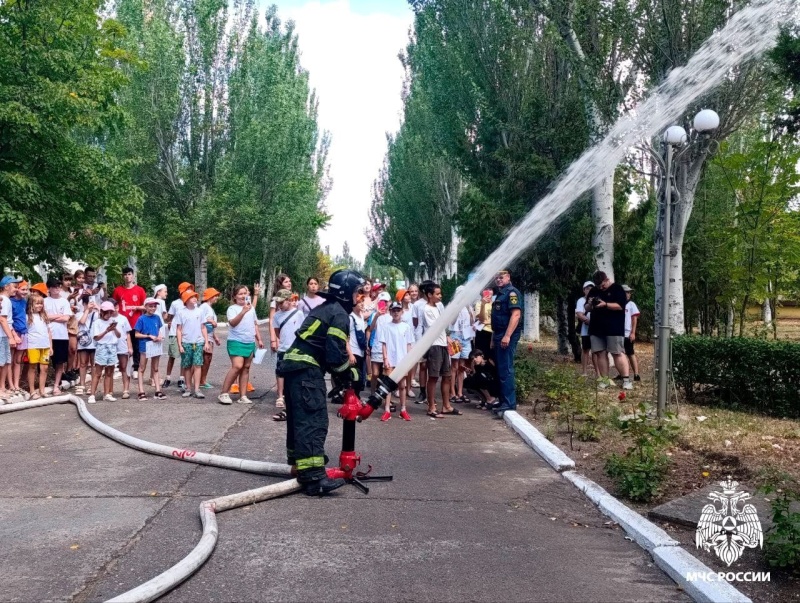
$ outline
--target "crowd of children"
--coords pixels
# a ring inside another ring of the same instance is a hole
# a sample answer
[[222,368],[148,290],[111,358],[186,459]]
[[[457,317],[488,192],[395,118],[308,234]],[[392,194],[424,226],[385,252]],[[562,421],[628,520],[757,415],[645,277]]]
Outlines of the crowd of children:
[[[205,398],[204,390],[212,387],[207,377],[215,348],[220,346],[214,305],[222,294],[210,286],[199,295],[189,281],[178,285],[178,297],[167,306],[168,286],[156,284],[151,297],[137,284],[132,268],[123,269],[123,283],[109,296],[104,284],[96,282],[96,270],[90,267],[33,286],[14,276],[4,276],[0,282],[0,399],[5,402],[16,396],[33,399],[62,393],[61,383],[75,383],[74,393],[87,396],[87,402],[115,401],[114,382],[116,369],[122,382],[121,399],[130,399],[133,380],[138,400],[148,400],[148,388],[156,400],[166,399],[163,389],[171,387],[175,363],[180,364],[178,386],[184,397]],[[488,325],[485,304],[463,308],[450,328],[439,336],[419,363],[400,382],[396,393],[399,407],[387,396],[382,421],[387,422],[396,411],[405,422],[411,420],[407,407],[409,398],[426,405],[430,418],[463,414],[453,404],[467,402],[464,387],[481,394],[481,406],[488,408],[496,397],[496,380],[488,351],[479,349],[480,331]],[[349,349],[351,363],[359,369],[358,394],[365,390],[368,377],[373,392],[379,376],[392,373],[443,312],[441,287],[431,280],[399,290],[394,300],[380,283],[367,282],[365,299],[351,313]],[[230,393],[239,393],[238,403],[253,403],[246,394],[253,390],[249,374],[256,350],[264,348],[255,311],[260,289],[235,286],[227,313],[227,350],[231,363],[217,399],[222,404],[234,403]],[[311,310],[324,302],[317,278],[307,279],[305,295],[294,294],[290,277],[281,273],[274,284],[269,323],[270,346],[279,359],[290,347],[301,324]],[[286,420],[282,378],[277,378],[276,420]],[[49,366],[53,366],[54,386],[45,390]],[[21,376],[27,363],[27,391],[21,391]],[[439,411],[436,401],[437,383],[442,403]],[[160,360],[167,355],[165,368]]]
[[[191,282],[180,283],[178,298],[166,309],[167,285],[156,285],[150,297],[136,284],[132,268],[123,269],[124,284],[108,296],[104,284],[96,282],[96,269],[88,268],[31,286],[20,278],[6,274],[0,281],[0,403],[62,394],[62,386],[69,384],[76,395],[87,395],[87,403],[97,403],[101,380],[103,401],[115,402],[114,379],[117,368],[122,382],[122,399],[130,398],[131,380],[136,383],[138,400],[148,400],[147,388],[152,388],[155,400],[166,399],[162,389],[170,386],[170,377],[176,359],[180,364],[179,386],[184,397],[204,398],[203,390],[211,387],[207,380],[214,348],[221,343],[216,333],[217,319],[213,306],[222,294],[214,288],[204,289],[202,303]],[[240,334],[246,332],[263,348],[257,330],[253,300],[248,309],[252,318],[250,325],[234,318],[227,344],[236,378],[247,361],[240,362],[246,354],[237,348],[237,335],[243,345],[249,341]],[[166,378],[160,379],[165,340],[168,340]],[[235,292],[233,308],[237,307],[236,297],[249,298],[249,289],[240,286]],[[46,388],[49,369],[53,366],[53,386]],[[27,391],[22,390],[22,377],[27,363]],[[252,388],[245,370],[243,376],[245,387]],[[230,397],[220,396],[220,402],[230,403]],[[239,402],[248,403],[245,395]]]

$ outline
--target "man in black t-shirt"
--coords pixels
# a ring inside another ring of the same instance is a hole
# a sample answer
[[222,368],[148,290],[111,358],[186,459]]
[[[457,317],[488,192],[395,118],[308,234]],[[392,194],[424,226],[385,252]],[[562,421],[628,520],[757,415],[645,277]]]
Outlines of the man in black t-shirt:
[[586,312],[591,312],[591,319],[589,329],[592,350],[600,376],[600,387],[604,388],[613,383],[608,377],[609,368],[608,353],[612,355],[615,367],[623,378],[623,389],[629,390],[633,388],[629,375],[629,365],[624,350],[624,332],[625,314],[624,309],[627,302],[626,293],[620,285],[612,282],[604,272],[598,271],[593,276],[592,280],[596,286],[589,292],[585,308]]

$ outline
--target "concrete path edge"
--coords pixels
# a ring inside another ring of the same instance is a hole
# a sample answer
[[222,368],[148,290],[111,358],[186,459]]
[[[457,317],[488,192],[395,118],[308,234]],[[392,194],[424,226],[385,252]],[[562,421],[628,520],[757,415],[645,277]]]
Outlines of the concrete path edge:
[[750,599],[726,581],[706,580],[688,581],[689,573],[712,575],[718,574],[684,549],[662,529],[622,503],[599,485],[586,477],[575,472],[575,462],[516,411],[505,411],[502,418],[521,438],[531,448],[566,479],[587,496],[599,509],[602,513],[620,525],[632,539],[652,556],[657,566],[673,579],[697,603],[751,603]]

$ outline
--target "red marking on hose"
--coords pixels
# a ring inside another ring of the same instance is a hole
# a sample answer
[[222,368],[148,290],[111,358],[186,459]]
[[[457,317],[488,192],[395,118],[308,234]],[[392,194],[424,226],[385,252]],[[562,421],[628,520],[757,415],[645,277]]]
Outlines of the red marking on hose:
[[184,459],[193,457],[196,455],[196,451],[191,450],[187,450],[173,450],[171,455],[180,459]]

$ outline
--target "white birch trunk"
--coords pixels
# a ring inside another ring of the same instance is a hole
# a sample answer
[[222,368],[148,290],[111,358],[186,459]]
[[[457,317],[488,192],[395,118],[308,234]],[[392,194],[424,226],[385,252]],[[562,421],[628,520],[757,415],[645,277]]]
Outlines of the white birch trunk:
[[614,191],[614,170],[609,174],[592,190],[592,212],[594,224],[594,230],[592,242],[597,269],[605,272],[612,281],[614,280]]
[[734,302],[732,301],[728,304],[727,315],[727,321],[725,331],[725,337],[729,338],[733,337],[734,328],[735,316]]
[[131,255],[128,258],[127,262],[127,266],[133,269],[134,275],[138,274],[138,261],[135,250],[134,248]]
[[527,340],[536,342],[540,341],[540,296],[538,291],[526,292],[524,295],[524,315],[523,338]]
[[682,256],[681,249],[673,247],[674,253],[671,259],[670,270],[669,307],[670,326],[674,335],[681,335],[685,334],[685,322],[682,269]]
[[[691,215],[696,189],[708,151],[704,148],[691,158],[684,159],[684,163],[677,165],[671,220],[671,258],[670,262],[669,319],[673,334],[680,335],[685,334],[685,313],[683,289],[682,250],[686,229]],[[664,213],[662,208],[659,214],[656,226],[655,243],[654,271],[656,295],[656,327],[660,326],[660,301],[662,297],[661,266],[664,241],[662,234]]]
[[191,254],[194,268],[194,279],[195,289],[201,296],[203,291],[207,288],[207,269],[208,255],[205,250],[193,250]]
[[448,278],[452,278],[458,275],[458,262],[457,258],[458,256],[459,238],[455,226],[451,226],[451,238],[450,255],[447,267],[446,274]]
[[772,311],[772,307],[770,302],[769,291],[770,287],[768,285],[768,289],[767,296],[764,300],[762,306],[762,318],[763,326],[767,327],[771,326],[773,320]]
[[49,268],[47,263],[43,262],[37,264],[35,268],[37,273],[40,277],[42,282],[46,282],[48,278],[48,272]]

